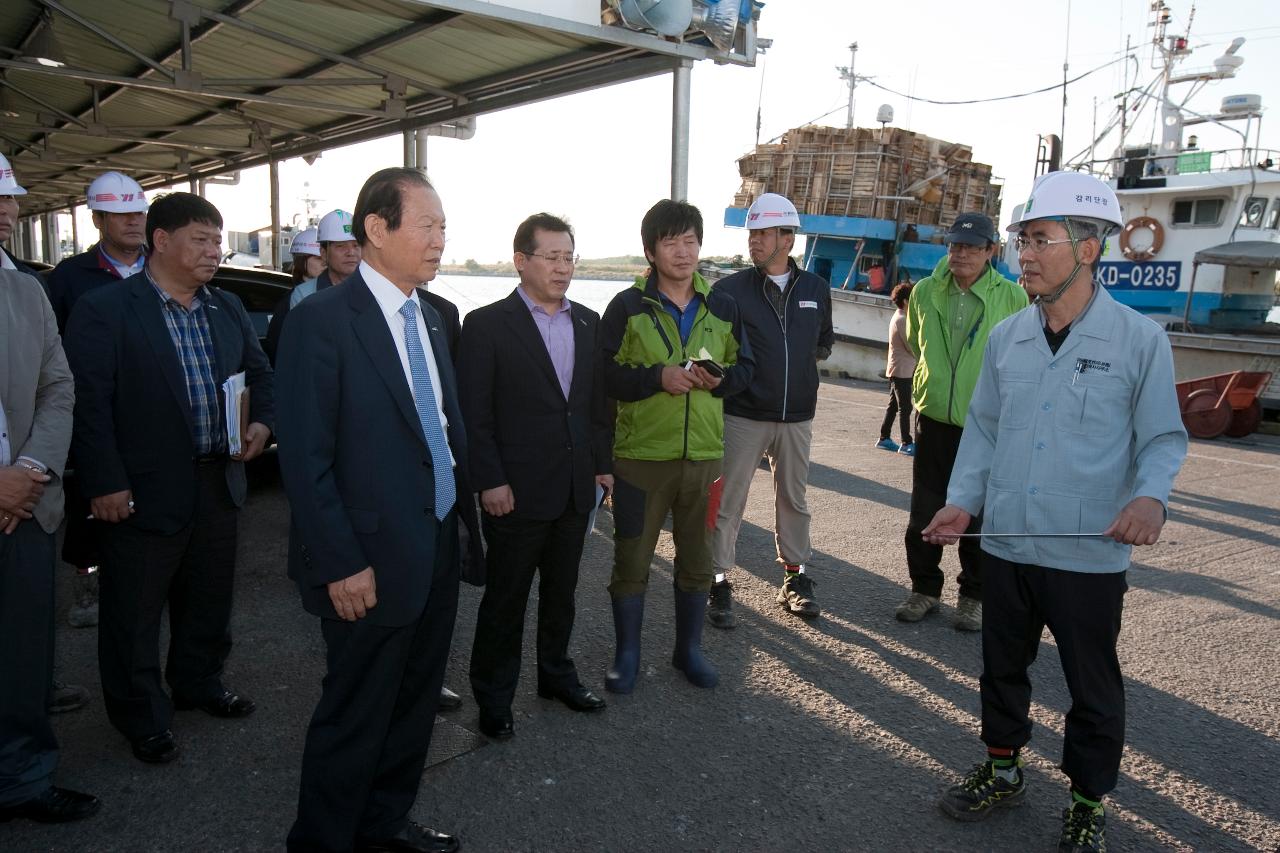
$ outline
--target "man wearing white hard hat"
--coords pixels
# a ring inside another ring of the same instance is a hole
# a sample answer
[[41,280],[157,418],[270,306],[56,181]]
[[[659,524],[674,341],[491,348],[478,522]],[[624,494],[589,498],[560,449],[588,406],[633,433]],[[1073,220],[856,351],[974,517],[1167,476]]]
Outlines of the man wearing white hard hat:
[[[18,184],[15,173],[9,161],[4,155],[0,153],[0,244],[7,242],[11,237],[17,222],[19,207],[18,197],[28,194],[26,190]],[[35,270],[17,260],[7,249],[0,245],[0,269],[16,270],[31,275],[36,275]]]
[[[83,253],[65,259],[49,274],[48,291],[60,334],[64,334],[67,321],[77,300],[91,290],[120,281],[141,271],[145,263],[145,223],[148,204],[144,191],[136,181],[118,172],[109,171],[94,179],[86,189],[86,203],[100,239]],[[97,537],[97,523],[88,519],[88,502],[73,477],[67,488],[68,519],[62,549],[62,559],[77,568],[76,600],[66,617],[73,628],[97,626],[99,613],[97,569],[100,559]]]
[[49,293],[60,333],[65,332],[66,322],[76,301],[86,292],[101,286],[122,280],[141,271],[145,262],[145,225],[148,203],[144,191],[136,181],[118,172],[111,171],[101,175],[90,183],[86,192],[86,205],[92,213],[93,222],[99,233],[99,240],[85,252],[63,260],[49,276]]
[[[920,533],[945,502],[946,490],[963,430],[970,399],[982,365],[987,338],[997,324],[1028,305],[1026,291],[997,271],[992,263],[997,241],[995,222],[980,212],[959,213],[943,237],[948,249],[930,275],[916,283],[907,307],[906,341],[918,358],[912,380],[912,404],[918,415],[914,443],[904,445],[896,451],[912,458],[912,483],[909,516],[903,540],[911,592],[895,610],[896,619],[916,623],[938,609],[946,580],[942,567],[943,549],[925,541]],[[982,579],[980,550],[973,540],[964,540],[958,551],[957,601],[953,626],[960,631],[980,632],[982,620]],[[893,449],[880,441],[876,447]]]
[[739,305],[743,326],[756,361],[751,383],[743,392],[724,398],[724,483],[713,542],[714,581],[709,594],[707,620],[717,628],[733,628],[732,589],[726,575],[735,564],[737,539],[751,482],[762,455],[768,460],[774,483],[776,561],[784,568],[784,579],[775,600],[789,612],[811,618],[821,613],[805,566],[810,557],[810,514],[806,499],[810,449],[819,382],[817,362],[829,357],[834,341],[829,284],[818,276],[800,269],[790,257],[800,223],[795,206],[781,194],[764,193],[751,206],[747,215],[748,249],[753,266],[718,281],[714,289],[730,294]]
[[291,308],[310,295],[341,282],[354,273],[361,260],[360,246],[353,236],[351,214],[339,209],[330,212],[321,218],[317,227],[321,258],[326,268],[316,277],[296,286],[292,292],[290,300]]
[[1026,788],[1018,752],[1031,738],[1029,669],[1047,625],[1054,636],[1072,701],[1067,715],[1061,768],[1071,783],[1059,851],[1105,850],[1105,816],[1100,800],[1116,786],[1124,743],[1125,695],[1116,648],[1132,545],[1154,545],[1165,522],[1168,494],[1188,448],[1175,390],[1170,343],[1159,325],[1115,301],[1092,277],[1109,233],[1121,227],[1121,210],[1111,185],[1084,173],[1053,172],[1038,180],[1010,231],[1016,233],[1024,287],[1035,302],[998,326],[990,336],[943,507],[922,533],[936,545],[952,544],[980,511],[983,515],[981,543],[984,575],[983,670],[980,680],[982,735],[989,756],[939,800],[944,813],[969,822],[1022,799]]

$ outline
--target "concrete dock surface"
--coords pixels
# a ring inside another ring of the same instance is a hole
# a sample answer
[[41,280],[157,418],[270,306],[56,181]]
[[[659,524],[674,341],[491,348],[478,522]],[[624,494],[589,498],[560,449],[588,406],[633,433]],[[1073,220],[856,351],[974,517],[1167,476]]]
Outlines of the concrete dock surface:
[[[772,544],[772,490],[767,471],[757,471],[739,543],[735,585],[736,630],[705,630],[704,648],[722,673],[719,688],[697,690],[669,665],[673,633],[670,537],[660,539],[645,614],[641,680],[631,696],[604,695],[602,678],[613,656],[613,627],[606,588],[611,560],[611,519],[603,511],[583,558],[572,652],[584,683],[609,699],[607,711],[586,716],[536,696],[533,661],[536,594],[529,604],[523,672],[515,705],[516,738],[496,744],[479,735],[466,673],[480,590],[463,585],[448,684],[466,697],[464,708],[441,716],[413,818],[461,837],[464,851],[848,851],[1053,850],[1068,787],[1057,767],[1068,698],[1052,637],[1046,632],[1032,673],[1034,734],[1026,754],[1029,791],[1023,804],[976,824],[957,824],[935,806],[939,793],[985,756],[978,736],[980,636],[953,630],[957,558],[949,550],[943,608],[917,625],[899,623],[892,612],[908,589],[903,546],[911,479],[909,458],[873,448],[886,400],[885,385],[829,380],[821,387],[809,490],[815,552],[808,569],[824,614],[810,623],[789,615],[774,601],[781,576]],[[1120,644],[1128,702],[1127,746],[1119,786],[1107,801],[1110,850],[1278,850],[1280,839],[1280,438],[1195,441],[1175,487],[1162,543],[1134,551]],[[303,736],[320,688],[324,652],[317,621],[304,613],[285,571],[288,512],[273,460],[256,463],[250,500],[241,518],[233,652],[224,681],[259,704],[257,713],[244,720],[219,720],[195,711],[177,713],[173,728],[183,753],[172,766],[142,765],[105,719],[96,667],[96,630],[66,627],[72,570],[60,567],[57,677],[92,689],[92,704],[53,720],[63,749],[55,783],[99,795],[104,805],[96,817],[70,826],[41,826],[23,820],[0,825],[0,851],[280,851],[294,815]]]

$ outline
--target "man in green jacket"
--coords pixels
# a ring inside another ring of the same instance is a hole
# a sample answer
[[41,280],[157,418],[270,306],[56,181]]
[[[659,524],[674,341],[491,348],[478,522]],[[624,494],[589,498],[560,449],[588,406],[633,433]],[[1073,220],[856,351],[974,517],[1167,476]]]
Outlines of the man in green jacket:
[[735,300],[709,286],[695,271],[703,236],[703,220],[697,208],[683,201],[662,200],[652,207],[642,220],[641,237],[652,272],[612,299],[601,321],[600,332],[606,395],[618,402],[614,444],[614,487],[615,555],[610,587],[617,642],[615,661],[606,678],[606,689],[619,694],[633,691],[639,664],[640,633],[650,565],[664,520],[670,511],[676,555],[674,562],[676,641],[672,662],[697,687],[714,687],[719,673],[702,655],[700,643],[707,598],[713,575],[711,545],[720,491],[723,448],[723,397],[740,391],[750,383],[753,365]]
[[[948,254],[912,291],[907,320],[907,342],[919,357],[913,379],[913,403],[919,415],[913,463],[913,485],[905,545],[912,592],[894,613],[900,621],[917,622],[938,608],[945,578],[940,566],[943,547],[925,542],[921,532],[943,506],[970,400],[979,375],[988,334],[1000,322],[1028,305],[1026,293],[1018,284],[1000,275],[991,264],[997,242],[994,222],[980,213],[960,214],[946,234]],[[982,622],[982,580],[979,541],[966,538],[959,547],[959,595],[954,625],[959,630],[980,631]],[[981,517],[974,518],[968,532],[980,531]]]

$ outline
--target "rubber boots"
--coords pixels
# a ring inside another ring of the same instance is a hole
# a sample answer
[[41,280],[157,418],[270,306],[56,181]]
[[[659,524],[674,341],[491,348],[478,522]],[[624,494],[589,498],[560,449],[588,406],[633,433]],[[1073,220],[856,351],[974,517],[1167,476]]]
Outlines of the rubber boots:
[[706,688],[716,687],[719,677],[718,670],[702,655],[701,640],[708,597],[706,592],[685,592],[675,588],[676,643],[672,658],[672,666],[683,671],[690,682],[696,686]]
[[613,599],[612,603],[616,640],[615,660],[605,679],[605,686],[608,691],[620,694],[628,694],[633,691],[638,673],[640,654],[640,640],[644,609],[644,593],[621,598]]

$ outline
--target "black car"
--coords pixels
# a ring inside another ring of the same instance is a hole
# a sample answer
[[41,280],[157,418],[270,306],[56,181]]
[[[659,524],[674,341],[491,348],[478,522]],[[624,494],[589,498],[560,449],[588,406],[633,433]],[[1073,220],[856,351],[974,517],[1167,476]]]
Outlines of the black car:
[[291,291],[293,285],[291,277],[282,273],[260,269],[222,265],[209,284],[234,294],[240,298],[248,312],[260,342],[264,342],[272,315],[282,298]]

